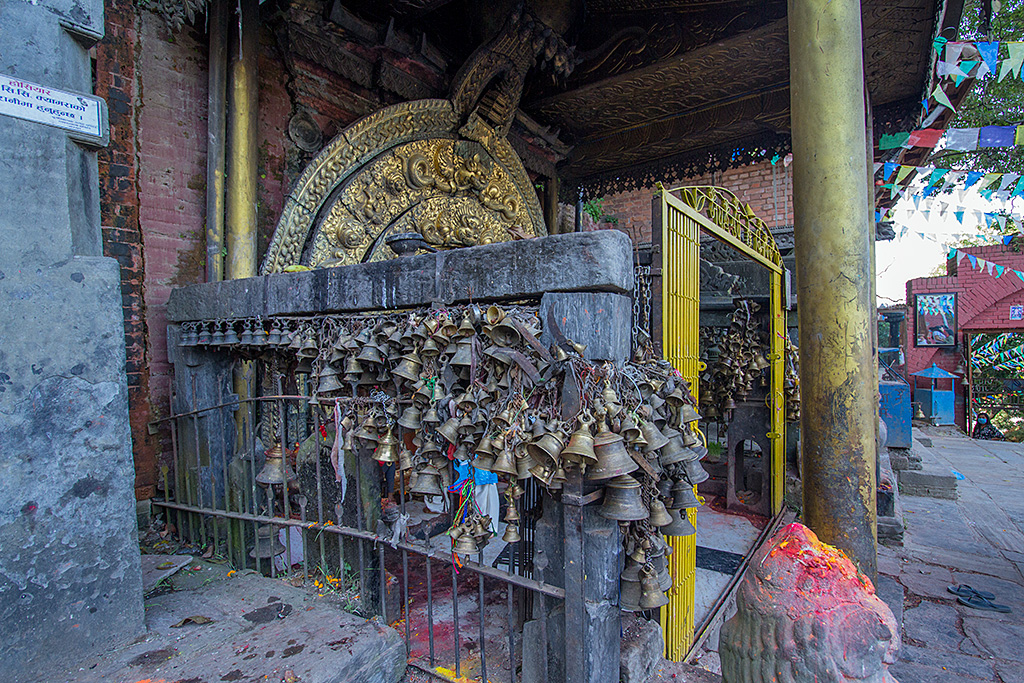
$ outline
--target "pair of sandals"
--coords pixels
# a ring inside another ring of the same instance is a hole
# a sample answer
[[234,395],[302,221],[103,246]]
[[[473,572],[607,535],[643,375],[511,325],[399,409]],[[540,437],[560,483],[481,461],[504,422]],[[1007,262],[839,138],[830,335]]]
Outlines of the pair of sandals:
[[952,585],[947,587],[948,592],[956,595],[959,603],[972,608],[987,611],[992,611],[1002,613],[1010,613],[1012,609],[1008,606],[994,603],[995,595],[990,592],[976,589],[970,586],[963,584],[958,585]]

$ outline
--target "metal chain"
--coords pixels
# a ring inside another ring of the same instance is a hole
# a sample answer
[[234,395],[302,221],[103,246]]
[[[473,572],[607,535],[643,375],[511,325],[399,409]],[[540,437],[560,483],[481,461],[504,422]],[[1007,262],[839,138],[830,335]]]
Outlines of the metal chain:
[[637,341],[643,331],[650,339],[651,289],[651,267],[638,265],[634,267],[633,327],[632,332],[633,351],[636,351]]

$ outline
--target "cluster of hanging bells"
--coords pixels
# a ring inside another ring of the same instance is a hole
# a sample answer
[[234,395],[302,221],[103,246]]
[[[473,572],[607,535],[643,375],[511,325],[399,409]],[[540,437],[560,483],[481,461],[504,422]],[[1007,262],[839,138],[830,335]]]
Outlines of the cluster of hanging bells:
[[476,514],[453,527],[448,531],[453,543],[453,552],[463,556],[471,556],[480,553],[493,535],[491,528],[491,520],[489,516]]
[[764,371],[771,366],[763,353],[767,347],[763,339],[762,326],[756,314],[761,305],[749,299],[738,299],[728,328],[702,327],[700,338],[702,370],[700,377],[700,409],[706,419],[727,421],[737,401],[745,400],[754,389],[755,382],[767,387],[768,375]]
[[787,336],[785,344],[785,368],[783,384],[785,407],[785,418],[787,422],[795,422],[799,420],[800,416],[799,362],[798,349]]
[[304,346],[306,354],[316,348],[315,335],[310,346],[310,328],[303,330],[306,334],[299,336],[299,323],[293,320],[264,319],[260,318],[243,318],[239,319],[187,322],[182,325],[179,345],[185,347],[219,348],[255,351],[287,348],[298,338],[297,346]]

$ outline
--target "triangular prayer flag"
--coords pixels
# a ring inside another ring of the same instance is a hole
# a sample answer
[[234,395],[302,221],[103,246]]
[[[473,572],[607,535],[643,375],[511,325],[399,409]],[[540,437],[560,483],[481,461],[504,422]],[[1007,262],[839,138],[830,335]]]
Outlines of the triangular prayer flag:
[[944,47],[948,41],[948,39],[940,36],[936,36],[932,42],[934,48],[940,56]]
[[952,61],[938,61],[936,64],[936,72],[938,76],[953,76],[954,78],[962,80],[966,75],[957,63]]
[[945,60],[949,62],[959,62],[963,50],[968,43],[961,41],[955,41],[946,43],[945,56]]
[[930,185],[937,185],[944,175],[949,172],[949,169],[935,168],[931,173],[927,182],[929,186]]
[[955,86],[959,86],[962,81],[970,75],[971,70],[980,63],[978,60],[965,60],[960,62],[959,73],[952,74],[954,77],[954,82]]
[[969,189],[975,184],[984,176],[984,172],[973,171],[969,171],[966,176],[965,189]]
[[964,210],[959,210],[961,211],[955,211],[954,214],[958,222],[962,224],[963,222]]
[[997,280],[1003,273],[1005,269],[1005,267],[1000,265],[996,265],[995,267],[996,275]]
[[937,84],[931,94],[933,99],[939,104],[940,104],[955,112],[955,108],[950,101],[941,86]]
[[1011,197],[1024,196],[1024,176],[1018,180],[1018,181],[1012,193],[1011,192]]
[[893,162],[884,162],[883,180],[888,180],[892,175],[895,171],[898,165]]
[[985,65],[991,73],[995,73],[998,59],[999,41],[993,41],[989,42],[979,41],[974,44],[979,52]]
[[1009,189],[1020,177],[1020,173],[1008,172],[1003,174],[1000,184],[998,189],[1001,191]]
[[1012,75],[1019,78],[1021,74],[1022,64],[1024,64],[1024,42],[1007,42],[1008,57],[1001,62],[999,71],[998,82],[1002,82],[1007,75]]
[[895,182],[898,184],[902,182],[909,174],[915,170],[915,167],[906,165],[901,165],[899,170],[897,174]]
[[1024,145],[1024,123],[1017,126],[1015,137],[1015,145]]
[[1021,279],[1022,282],[1024,282],[1024,273],[1015,270],[1014,272],[1015,272],[1019,279]]
[[978,190],[981,191],[994,183],[998,181],[1001,175],[1000,173],[986,173],[978,185]]
[[993,273],[993,268],[994,264],[990,261],[986,261],[985,266],[987,274],[991,276]]

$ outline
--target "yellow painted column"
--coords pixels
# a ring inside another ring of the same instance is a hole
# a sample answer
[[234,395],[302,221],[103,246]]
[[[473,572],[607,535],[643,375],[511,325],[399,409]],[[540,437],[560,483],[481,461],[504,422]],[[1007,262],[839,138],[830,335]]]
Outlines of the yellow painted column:
[[800,349],[803,499],[805,521],[824,541],[839,547],[870,577],[876,577],[875,395],[877,390],[877,370],[873,362],[872,331],[874,316],[871,258],[873,222],[868,214],[863,57],[860,3],[854,0],[789,0],[789,28],[794,166],[794,197]]

